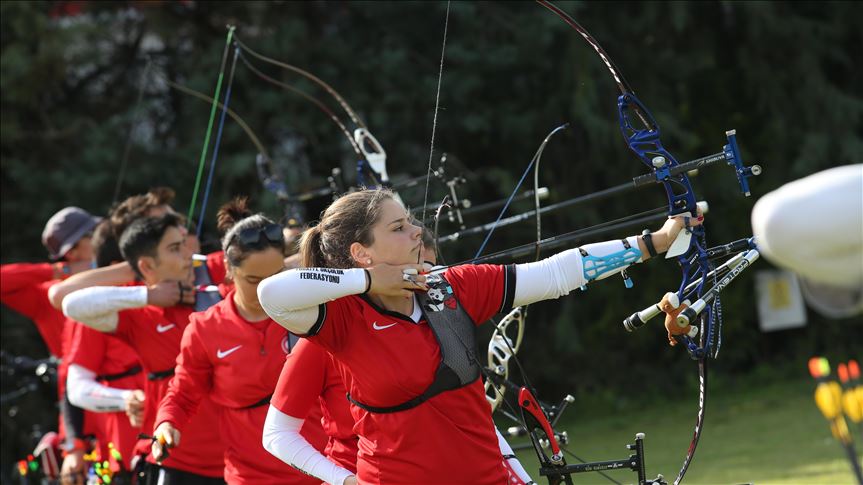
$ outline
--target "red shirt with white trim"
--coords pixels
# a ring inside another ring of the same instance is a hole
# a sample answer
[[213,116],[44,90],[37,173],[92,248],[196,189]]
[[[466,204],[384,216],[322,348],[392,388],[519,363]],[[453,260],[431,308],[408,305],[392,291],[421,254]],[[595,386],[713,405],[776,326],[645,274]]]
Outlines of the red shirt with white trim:
[[[159,408],[156,423],[169,422],[182,432],[180,451],[185,445],[187,424],[198,403],[208,397],[219,409],[219,427],[226,446],[224,457],[226,481],[233,484],[316,484],[320,481],[302,473],[267,452],[262,446],[262,432],[268,407],[266,403],[258,404],[273,393],[286,355],[297,342],[284,328],[269,318],[258,322],[248,322],[237,311],[232,290],[222,301],[205,311],[193,314],[183,336],[180,355],[177,359],[176,373]],[[318,418],[306,422],[300,433],[320,450],[326,441]]]
[[[76,364],[102,376],[118,375],[140,365],[137,355],[131,347],[119,339],[80,324],[73,323],[75,330],[66,359],[70,364]],[[122,466],[129,470],[137,437],[141,430],[132,426],[124,411],[107,413],[88,413],[86,419],[93,415],[98,416],[100,424],[96,437],[99,441],[102,459],[109,459],[113,471],[120,470],[120,465],[108,452],[107,444],[112,442],[123,458]],[[143,371],[134,375],[108,381],[100,380],[101,384],[118,389],[144,389],[146,380]]]
[[[360,437],[357,468],[359,481],[365,483],[407,484],[434,483],[507,484],[507,477],[481,378],[461,388],[444,392],[411,409],[390,413],[371,413],[352,405],[351,410],[356,423],[354,429]],[[431,329],[424,320],[416,324],[406,316],[380,308],[364,296],[348,296],[326,303],[320,324],[308,339],[328,350],[345,370],[341,372],[346,386],[353,398],[370,406],[383,407],[398,405],[421,394],[433,382],[441,357],[439,345]],[[511,304],[515,281],[505,267],[492,265],[467,265],[448,269],[445,275],[461,305],[474,322],[482,323]]]
[[[141,308],[125,310],[118,313],[118,326],[114,335],[135,349],[145,373],[155,373],[174,369],[184,331],[194,310],[189,306],[178,306],[163,308],[149,305]],[[221,477],[224,473],[223,453],[224,447],[218,427],[213,424],[219,421],[217,407],[206,397],[201,403],[196,414],[185,428],[182,437],[182,446],[170,450],[170,456],[162,462],[163,466],[210,477]],[[158,406],[167,391],[170,378],[151,379],[147,378],[143,431],[152,435]],[[149,444],[139,443],[138,451],[147,452],[147,461],[154,462],[149,451]]]
[[271,404],[280,411],[295,418],[308,415],[310,409],[319,408],[323,415],[321,422],[328,439],[324,454],[332,461],[353,473],[357,471],[358,436],[353,430],[354,423],[342,378],[332,356],[320,347],[302,339],[287,357],[276,387]]
[[224,251],[219,251],[213,252],[206,255],[207,259],[206,263],[211,282],[223,284],[226,278],[227,270],[224,259]]

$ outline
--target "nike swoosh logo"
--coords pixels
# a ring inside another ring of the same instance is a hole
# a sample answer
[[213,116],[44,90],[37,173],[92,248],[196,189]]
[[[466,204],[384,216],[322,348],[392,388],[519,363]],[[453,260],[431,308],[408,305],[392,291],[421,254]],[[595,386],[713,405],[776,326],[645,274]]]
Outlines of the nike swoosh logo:
[[172,323],[171,324],[165,325],[157,324],[157,325],[156,329],[158,333],[163,333],[175,327],[177,325]]
[[373,324],[373,328],[376,330],[382,330],[393,326],[397,324],[398,323],[394,323],[387,325],[379,326],[376,321]]
[[217,359],[221,359],[225,357],[234,352],[242,347],[242,345],[238,345],[238,346],[232,348],[225,351],[220,350],[217,350]]

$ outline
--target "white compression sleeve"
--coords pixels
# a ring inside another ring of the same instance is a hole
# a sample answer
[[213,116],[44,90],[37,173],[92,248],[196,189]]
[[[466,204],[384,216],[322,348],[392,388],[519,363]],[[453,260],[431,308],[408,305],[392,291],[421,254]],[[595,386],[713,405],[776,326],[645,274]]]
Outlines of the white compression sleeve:
[[531,478],[520,462],[514,455],[515,455],[511,447],[499,431],[495,425],[495,429],[497,436],[500,450],[503,457],[504,457],[512,471],[516,473],[523,483],[531,483],[532,479]]
[[[580,250],[576,248],[559,253],[537,262],[516,265],[516,286],[513,306],[520,306],[544,300],[559,298],[595,279],[602,279],[625,270],[629,265],[620,266],[592,277],[586,274],[583,259]],[[591,256],[600,258],[619,253],[625,249],[620,239],[582,246],[581,248]],[[638,238],[634,236],[627,238],[631,248],[638,248]],[[635,262],[640,262],[640,258]]]
[[71,364],[68,369],[67,380],[67,394],[70,402],[76,406],[94,412],[116,412],[125,410],[125,397],[132,390],[122,389],[117,389],[105,386],[96,381],[96,373],[77,364]]
[[132,287],[94,287],[82,289],[71,293],[64,298],[62,305],[64,315],[85,325],[103,332],[113,332],[118,327],[118,312],[123,310],[147,306],[147,288],[143,286],[134,286]]
[[343,485],[346,478],[354,474],[329,460],[314,448],[308,442],[300,433],[304,420],[287,415],[270,405],[264,425],[262,441],[264,448],[270,453],[286,463],[304,472],[333,485]]
[[346,269],[305,268],[286,271],[267,278],[260,283],[257,290],[259,300],[266,313],[275,321],[290,331],[297,334],[306,334],[318,319],[318,306],[329,301],[345,296],[359,294],[366,291],[368,282],[365,270],[360,268]]
[[863,163],[829,169],[787,184],[761,198],[754,206],[751,217],[753,232],[759,249],[766,259],[779,266],[791,270],[809,280],[823,284],[854,289],[863,285]]

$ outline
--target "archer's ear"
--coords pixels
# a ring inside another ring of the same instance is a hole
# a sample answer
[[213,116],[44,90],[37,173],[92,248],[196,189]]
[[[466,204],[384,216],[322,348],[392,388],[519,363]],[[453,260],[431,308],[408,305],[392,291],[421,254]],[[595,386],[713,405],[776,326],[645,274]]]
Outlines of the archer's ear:
[[372,261],[372,257],[367,248],[358,242],[353,242],[350,247],[350,251],[351,257],[356,266],[361,267],[366,267],[370,266],[369,261]]
[[156,263],[155,258],[147,256],[142,256],[138,258],[137,265],[139,271],[146,281],[152,279],[155,274]]

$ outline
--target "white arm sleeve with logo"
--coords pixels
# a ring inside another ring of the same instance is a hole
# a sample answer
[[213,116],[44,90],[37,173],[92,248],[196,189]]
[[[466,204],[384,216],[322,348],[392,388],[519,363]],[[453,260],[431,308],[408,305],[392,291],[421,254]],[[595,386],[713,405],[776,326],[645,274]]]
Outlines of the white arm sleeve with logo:
[[259,300],[266,313],[275,321],[293,333],[300,335],[306,334],[317,321],[319,314],[319,305],[345,296],[365,293],[368,283],[365,270],[361,268],[345,269],[304,268],[286,271],[264,279],[258,286],[257,291]]
[[270,453],[286,463],[306,473],[333,485],[343,485],[346,478],[354,474],[329,460],[314,448],[308,442],[300,433],[304,420],[288,415],[270,405],[265,422],[262,437],[263,447]]
[[116,330],[119,321],[118,313],[123,310],[147,306],[148,289],[144,286],[134,286],[132,287],[92,287],[72,292],[63,299],[62,308],[64,315],[85,325],[101,332],[112,332]]
[[125,397],[133,391],[113,388],[103,385],[96,381],[96,373],[86,368],[76,364],[71,364],[68,370],[66,387],[69,400],[75,406],[94,412],[116,412],[125,410]]

